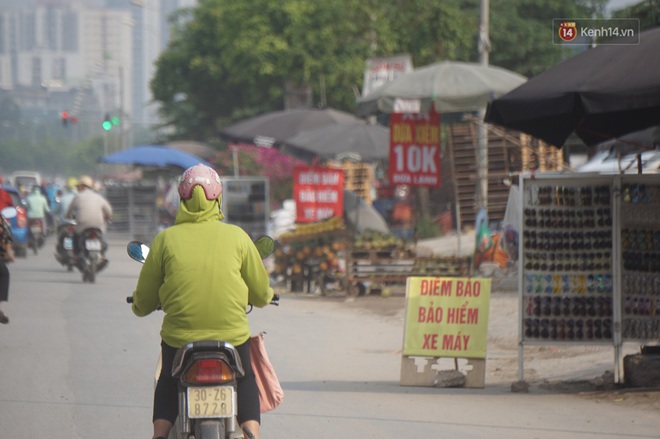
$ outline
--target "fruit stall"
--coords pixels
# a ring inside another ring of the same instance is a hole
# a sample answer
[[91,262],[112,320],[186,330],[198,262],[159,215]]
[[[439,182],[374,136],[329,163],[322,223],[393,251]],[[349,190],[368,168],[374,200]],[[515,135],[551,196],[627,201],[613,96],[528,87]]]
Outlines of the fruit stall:
[[298,224],[294,230],[279,236],[280,247],[276,250],[273,274],[286,280],[287,290],[298,292],[315,292],[318,288],[323,295],[332,290],[344,291],[349,295],[356,296],[382,290],[393,285],[404,285],[408,276],[468,276],[470,268],[470,257],[420,257],[416,255],[414,249],[406,246],[403,240],[392,234],[368,230],[359,235],[345,227],[341,218],[336,217],[325,221],[309,224]]
[[297,224],[294,230],[281,234],[278,239],[280,244],[275,252],[275,259],[273,275],[285,279],[288,290],[312,292],[315,287],[319,286],[323,293],[328,283],[339,282],[343,276],[347,233],[341,218],[335,217],[316,223],[304,224]]

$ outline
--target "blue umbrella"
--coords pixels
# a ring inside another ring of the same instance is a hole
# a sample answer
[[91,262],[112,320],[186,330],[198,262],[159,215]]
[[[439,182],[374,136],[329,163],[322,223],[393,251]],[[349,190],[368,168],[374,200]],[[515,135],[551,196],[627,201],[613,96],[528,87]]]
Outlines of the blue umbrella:
[[99,161],[103,163],[114,164],[124,164],[138,166],[163,167],[168,167],[172,166],[186,169],[200,163],[212,167],[214,167],[204,160],[196,156],[171,147],[156,145],[143,145],[126,149],[100,158]]

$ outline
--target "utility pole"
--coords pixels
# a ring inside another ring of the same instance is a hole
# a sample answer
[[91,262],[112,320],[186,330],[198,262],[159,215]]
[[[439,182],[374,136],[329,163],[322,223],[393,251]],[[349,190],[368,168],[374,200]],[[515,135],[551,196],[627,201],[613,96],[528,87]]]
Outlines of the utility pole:
[[[488,134],[484,121],[486,109],[485,107],[478,110],[478,116],[479,122],[477,132],[478,141],[477,150],[477,168],[478,184],[477,197],[478,207],[486,209],[487,213],[488,203]],[[489,0],[481,0],[480,7],[480,21],[478,41],[478,47],[480,62],[481,66],[488,66],[489,62],[490,41],[489,38]]]
[[128,122],[125,116],[124,111],[124,80],[123,67],[119,65],[119,115],[120,121],[119,125],[120,133],[120,145],[119,150],[123,150],[127,148],[126,141],[126,128],[125,126]]

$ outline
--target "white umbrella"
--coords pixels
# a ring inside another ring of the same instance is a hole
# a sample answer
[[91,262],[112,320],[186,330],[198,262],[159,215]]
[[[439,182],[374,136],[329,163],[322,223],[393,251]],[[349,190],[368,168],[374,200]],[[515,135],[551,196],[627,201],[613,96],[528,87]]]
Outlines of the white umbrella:
[[[499,67],[454,61],[444,61],[415,69],[413,72],[401,74],[395,79],[365,96],[358,99],[356,113],[361,116],[378,113],[407,112],[427,112],[433,103],[436,111],[443,113],[476,111],[481,108],[485,108],[489,101],[512,90],[525,82],[527,78],[514,72]],[[411,100],[413,104],[416,108],[411,108]]]

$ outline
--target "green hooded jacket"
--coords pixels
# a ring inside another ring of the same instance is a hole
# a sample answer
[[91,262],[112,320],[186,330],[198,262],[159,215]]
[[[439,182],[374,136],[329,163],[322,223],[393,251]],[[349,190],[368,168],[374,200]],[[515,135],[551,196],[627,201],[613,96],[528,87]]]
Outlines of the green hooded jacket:
[[258,251],[247,233],[239,227],[221,222],[220,200],[207,200],[202,187],[196,186],[191,198],[180,203],[174,225],[158,233],[153,241],[148,255],[140,273],[136,289],[133,294],[133,312],[138,316],[145,316],[157,309],[160,303],[165,314],[161,330],[162,341],[177,349],[190,342],[209,339],[225,341],[237,346],[243,343],[251,336],[246,311],[248,303],[258,307],[265,307],[273,299],[273,290],[269,286],[269,278]]

